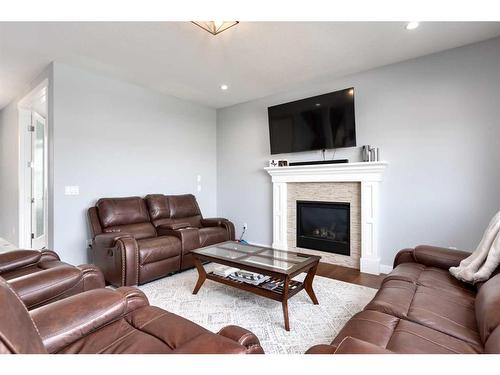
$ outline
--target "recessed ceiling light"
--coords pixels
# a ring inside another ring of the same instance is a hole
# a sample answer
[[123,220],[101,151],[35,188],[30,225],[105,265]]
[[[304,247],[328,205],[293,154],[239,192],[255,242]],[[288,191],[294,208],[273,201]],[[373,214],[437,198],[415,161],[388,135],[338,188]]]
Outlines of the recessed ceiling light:
[[407,22],[406,29],[409,30],[413,30],[419,27],[419,22],[413,21],[408,23]]
[[226,90],[230,87],[229,86],[225,84],[222,84],[220,87],[220,89],[225,91]]

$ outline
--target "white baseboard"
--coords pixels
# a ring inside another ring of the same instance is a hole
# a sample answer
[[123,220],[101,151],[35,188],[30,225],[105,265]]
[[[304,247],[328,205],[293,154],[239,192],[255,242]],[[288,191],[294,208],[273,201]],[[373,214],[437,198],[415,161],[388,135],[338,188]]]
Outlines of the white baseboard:
[[272,247],[271,244],[262,244],[248,241],[249,244],[254,246],[258,246],[270,248]]

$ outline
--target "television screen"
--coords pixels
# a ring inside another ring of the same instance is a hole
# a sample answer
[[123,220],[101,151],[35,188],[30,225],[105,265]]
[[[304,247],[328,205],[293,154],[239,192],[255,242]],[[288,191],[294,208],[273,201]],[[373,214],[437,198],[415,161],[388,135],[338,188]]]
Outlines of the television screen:
[[271,154],[276,154],[356,146],[354,99],[354,88],[349,88],[343,90],[279,105],[273,106],[268,108]]

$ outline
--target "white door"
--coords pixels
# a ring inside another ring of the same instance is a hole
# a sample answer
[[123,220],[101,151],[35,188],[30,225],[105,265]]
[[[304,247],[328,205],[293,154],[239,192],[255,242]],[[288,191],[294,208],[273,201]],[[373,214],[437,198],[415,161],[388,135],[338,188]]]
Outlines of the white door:
[[46,119],[35,112],[32,112],[31,121],[31,199],[31,247],[35,249],[42,249],[48,247],[47,228],[48,215],[47,212],[47,155],[47,136]]

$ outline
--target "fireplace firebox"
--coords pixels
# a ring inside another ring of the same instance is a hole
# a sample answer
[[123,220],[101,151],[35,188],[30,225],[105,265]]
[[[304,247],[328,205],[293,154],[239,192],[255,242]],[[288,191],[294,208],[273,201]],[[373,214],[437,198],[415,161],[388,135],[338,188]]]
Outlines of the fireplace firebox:
[[324,251],[349,256],[350,254],[350,203],[311,201],[297,201],[297,236],[296,241],[297,247]]

